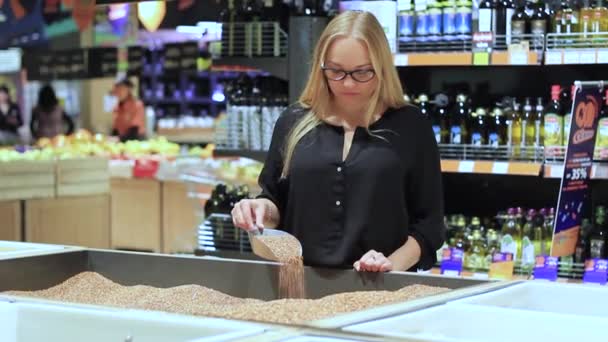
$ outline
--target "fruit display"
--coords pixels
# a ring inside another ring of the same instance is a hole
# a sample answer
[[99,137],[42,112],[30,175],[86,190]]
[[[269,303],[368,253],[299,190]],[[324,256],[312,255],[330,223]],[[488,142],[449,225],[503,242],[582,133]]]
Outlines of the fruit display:
[[162,136],[147,140],[120,142],[113,137],[109,137],[102,134],[94,134],[82,129],[69,136],[59,135],[51,139],[47,138],[40,138],[33,146],[21,147],[10,147],[0,148],[0,161],[27,160],[41,160],[82,158],[92,156],[126,160],[131,159],[150,158],[158,160],[171,160],[185,153],[189,156],[194,156],[202,158],[208,158],[212,157],[214,145],[210,144],[205,147],[193,147],[183,152],[179,145],[171,142]]

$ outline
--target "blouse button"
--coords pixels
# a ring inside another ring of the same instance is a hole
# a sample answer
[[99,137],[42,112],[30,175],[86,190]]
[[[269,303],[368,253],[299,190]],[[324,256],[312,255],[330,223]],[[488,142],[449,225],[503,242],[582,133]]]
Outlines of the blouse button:
[[340,206],[341,204],[341,202],[340,201],[336,201],[336,206]]
[[341,167],[337,167],[337,172],[341,172],[342,170],[342,168]]

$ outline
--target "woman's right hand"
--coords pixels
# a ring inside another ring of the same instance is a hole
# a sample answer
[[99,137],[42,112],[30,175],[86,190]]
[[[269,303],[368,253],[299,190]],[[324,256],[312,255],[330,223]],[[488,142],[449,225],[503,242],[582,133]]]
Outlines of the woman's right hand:
[[263,229],[265,226],[265,221],[269,218],[271,209],[267,202],[269,201],[265,199],[244,199],[235,204],[235,205],[231,212],[233,223],[236,227],[249,231],[259,229]]

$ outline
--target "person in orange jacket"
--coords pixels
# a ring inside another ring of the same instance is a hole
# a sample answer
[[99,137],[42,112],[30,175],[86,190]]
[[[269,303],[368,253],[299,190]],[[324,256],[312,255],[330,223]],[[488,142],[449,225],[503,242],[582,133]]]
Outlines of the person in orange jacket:
[[136,140],[145,138],[145,111],[143,102],[134,97],[132,92],[134,86],[132,82],[127,79],[123,79],[115,84],[113,91],[118,100],[118,104],[113,111],[113,130],[112,134],[119,137],[121,141]]

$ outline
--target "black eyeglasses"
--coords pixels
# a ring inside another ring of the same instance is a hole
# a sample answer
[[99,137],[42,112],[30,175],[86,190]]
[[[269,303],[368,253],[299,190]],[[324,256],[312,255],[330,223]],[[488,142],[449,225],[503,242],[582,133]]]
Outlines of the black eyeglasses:
[[351,71],[347,71],[333,68],[329,68],[322,65],[321,68],[325,76],[329,79],[335,81],[340,81],[346,78],[349,74],[353,80],[357,82],[364,83],[369,81],[374,78],[376,72],[372,69],[359,69]]

